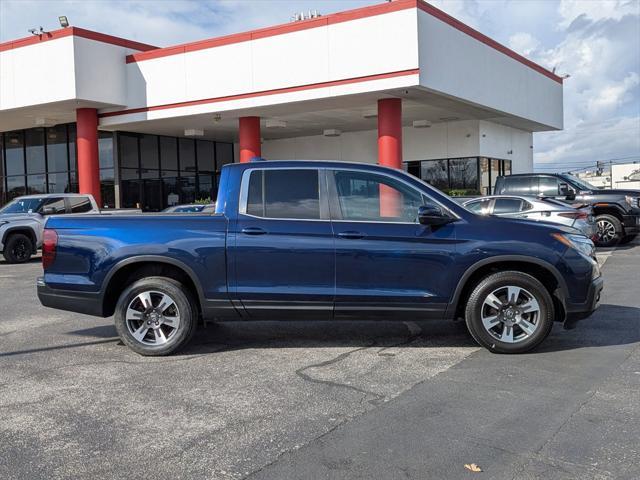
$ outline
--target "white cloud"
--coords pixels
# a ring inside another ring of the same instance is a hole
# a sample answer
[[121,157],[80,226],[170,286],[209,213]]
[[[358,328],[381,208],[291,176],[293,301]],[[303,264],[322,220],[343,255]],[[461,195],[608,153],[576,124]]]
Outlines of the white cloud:
[[534,37],[530,33],[524,32],[519,32],[509,37],[508,46],[515,51],[525,56],[529,56],[537,50],[540,46],[540,42]]

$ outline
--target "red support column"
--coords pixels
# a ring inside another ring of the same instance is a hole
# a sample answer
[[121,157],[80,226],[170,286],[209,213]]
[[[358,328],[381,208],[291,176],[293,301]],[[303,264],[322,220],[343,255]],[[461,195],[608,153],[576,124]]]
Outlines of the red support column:
[[[402,106],[401,99],[394,98],[378,99],[378,163],[384,166],[401,169],[402,167]],[[381,217],[391,217],[398,216],[400,212],[400,200],[399,192],[381,184],[380,191],[380,213]]]
[[239,118],[239,140],[240,162],[243,163],[250,161],[252,158],[261,156],[260,127],[260,118],[255,116],[248,117],[243,117]]
[[101,206],[101,200],[99,166],[98,131],[98,123],[97,110],[93,108],[80,108],[76,110],[77,134],[77,155],[79,188],[79,192],[93,195],[98,205]]

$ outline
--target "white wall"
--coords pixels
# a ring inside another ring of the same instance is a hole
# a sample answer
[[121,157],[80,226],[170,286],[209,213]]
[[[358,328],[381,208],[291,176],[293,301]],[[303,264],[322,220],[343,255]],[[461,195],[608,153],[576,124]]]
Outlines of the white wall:
[[67,36],[59,39],[0,52],[0,111],[4,110],[67,100],[75,97],[75,79],[74,40],[72,36]]
[[[514,173],[532,171],[533,163],[531,144],[532,133],[488,122],[472,120],[435,124],[428,128],[403,127],[403,159],[407,161],[480,156],[486,156],[503,159],[511,159]],[[325,137],[321,135],[264,141],[262,145],[262,155],[269,160],[284,159],[339,160],[377,163],[377,130],[344,133],[338,137]],[[511,149],[513,154],[507,154]]]
[[420,71],[421,85],[430,89],[483,106],[559,129],[563,127],[563,93],[561,84],[524,64],[462,32],[427,13],[419,10],[418,14]]

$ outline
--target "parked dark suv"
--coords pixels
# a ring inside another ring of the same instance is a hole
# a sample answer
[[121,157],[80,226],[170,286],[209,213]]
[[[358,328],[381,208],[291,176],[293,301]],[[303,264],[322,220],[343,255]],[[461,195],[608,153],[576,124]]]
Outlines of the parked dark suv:
[[640,190],[600,189],[570,174],[531,173],[497,177],[495,189],[495,194],[500,195],[508,194],[513,195],[539,195],[555,198],[571,204],[579,204],[592,206],[598,227],[598,236],[596,244],[600,246],[610,246],[630,241],[640,232]]

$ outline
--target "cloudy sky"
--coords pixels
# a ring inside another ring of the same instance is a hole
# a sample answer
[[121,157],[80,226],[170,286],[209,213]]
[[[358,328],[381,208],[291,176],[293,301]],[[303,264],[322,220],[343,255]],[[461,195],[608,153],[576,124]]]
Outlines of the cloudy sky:
[[[556,68],[557,73],[571,75],[565,82],[565,130],[561,132],[540,133],[533,135],[536,169],[568,170],[592,165],[597,161],[640,161],[640,0],[432,0],[434,5],[547,68]],[[295,11],[315,9],[324,14],[380,2],[382,0],[207,0],[195,1],[155,0],[109,1],[89,0],[0,0],[0,41],[23,37],[29,28],[42,26],[46,29],[56,28],[58,15],[66,14],[74,25],[161,46],[190,41],[287,22]]]

